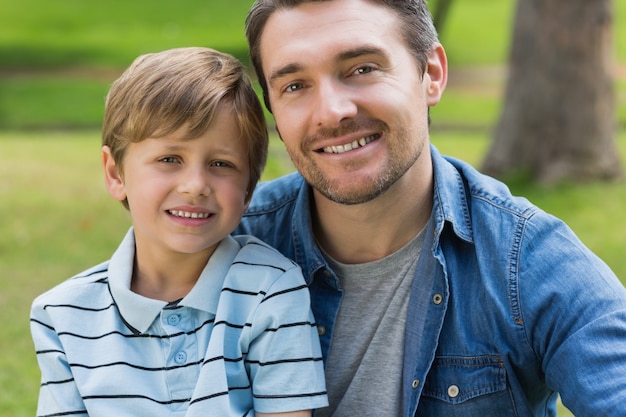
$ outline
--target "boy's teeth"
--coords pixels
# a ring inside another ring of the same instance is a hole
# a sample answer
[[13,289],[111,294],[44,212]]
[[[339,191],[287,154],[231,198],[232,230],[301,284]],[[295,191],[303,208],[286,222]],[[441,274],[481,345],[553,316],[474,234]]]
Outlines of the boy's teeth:
[[367,137],[361,138],[350,143],[344,145],[334,146],[328,146],[323,148],[323,151],[327,153],[333,153],[337,154],[341,153],[364,146],[374,140],[375,136],[376,135],[372,135]]
[[211,215],[209,213],[205,213],[189,212],[178,210],[170,210],[169,212],[173,215],[178,217],[191,218],[207,218]]

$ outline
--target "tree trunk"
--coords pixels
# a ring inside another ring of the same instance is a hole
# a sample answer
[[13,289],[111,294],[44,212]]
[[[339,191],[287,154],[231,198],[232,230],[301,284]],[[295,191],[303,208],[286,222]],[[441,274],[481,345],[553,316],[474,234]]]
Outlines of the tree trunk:
[[616,125],[615,100],[613,83],[612,16],[611,0],[518,0],[504,106],[494,134],[494,140],[482,167],[485,173],[499,177],[515,173],[524,173],[541,183],[552,183],[567,180],[606,180],[620,177],[622,172],[615,142]]

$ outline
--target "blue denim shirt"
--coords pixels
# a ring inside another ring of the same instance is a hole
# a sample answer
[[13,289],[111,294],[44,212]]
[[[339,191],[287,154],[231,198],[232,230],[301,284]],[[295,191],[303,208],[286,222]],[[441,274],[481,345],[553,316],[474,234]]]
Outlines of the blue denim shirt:
[[[403,400],[404,416],[522,417],[555,416],[557,391],[563,402],[576,416],[626,416],[626,291],[615,275],[601,260],[588,250],[563,222],[539,209],[523,198],[512,196],[505,185],[479,173],[466,163],[442,155],[431,145],[434,168],[434,204],[423,249],[411,290],[406,332],[403,380]],[[261,238],[301,265],[312,295],[312,306],[318,326],[325,359],[331,344],[333,327],[342,299],[341,285],[316,245],[312,232],[310,204],[310,188],[298,173],[259,185],[237,233],[251,233]]]

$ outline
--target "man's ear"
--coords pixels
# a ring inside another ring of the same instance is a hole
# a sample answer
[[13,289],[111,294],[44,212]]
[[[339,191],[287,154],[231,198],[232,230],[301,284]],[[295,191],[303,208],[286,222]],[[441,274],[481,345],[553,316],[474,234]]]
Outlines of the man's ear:
[[104,170],[105,184],[110,195],[117,200],[122,201],[126,200],[126,194],[122,174],[112,155],[109,146],[102,146],[101,157]]
[[284,141],[277,126],[275,126],[275,129],[277,133],[280,140],[284,143]]
[[428,54],[427,67],[424,76],[424,81],[427,83],[426,88],[426,98],[428,106],[434,106],[439,102],[447,84],[448,71],[447,64],[447,58],[443,46],[437,42]]

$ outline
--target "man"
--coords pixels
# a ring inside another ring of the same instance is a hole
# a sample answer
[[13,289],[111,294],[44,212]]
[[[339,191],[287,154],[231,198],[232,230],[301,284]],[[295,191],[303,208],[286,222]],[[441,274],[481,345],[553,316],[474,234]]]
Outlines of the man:
[[238,231],[255,234],[301,265],[309,286],[325,360],[330,406],[317,412],[316,416],[499,416],[555,416],[557,392],[577,416],[623,416],[626,412],[626,291],[610,269],[587,249],[564,224],[523,199],[511,196],[506,186],[473,170],[467,163],[441,156],[429,142],[429,107],[438,104],[447,82],[447,60],[423,0],[333,0],[327,1],[257,0],[247,16],[246,29],[252,61],[263,89],[266,106],[273,112],[279,134],[299,172],[259,186]]

